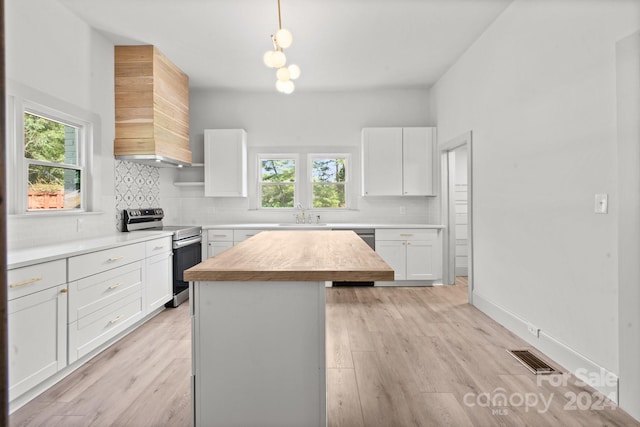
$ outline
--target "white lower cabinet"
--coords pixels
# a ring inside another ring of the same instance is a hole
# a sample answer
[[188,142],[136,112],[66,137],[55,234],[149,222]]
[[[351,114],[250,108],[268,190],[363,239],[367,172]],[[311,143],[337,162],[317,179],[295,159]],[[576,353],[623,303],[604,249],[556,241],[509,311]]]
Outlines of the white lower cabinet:
[[170,236],[139,243],[123,245],[80,255],[9,270],[7,274],[8,284],[8,346],[9,368],[9,399],[12,405],[29,399],[45,389],[43,382],[74,363],[81,363],[80,359],[116,337],[173,297],[172,279],[172,244]]
[[8,348],[9,370],[9,400],[13,400],[67,366],[67,330],[66,326],[67,306],[66,265],[64,260],[60,260],[8,271]]
[[234,245],[235,245],[254,236],[264,230],[258,229],[237,229],[233,230],[233,241]]
[[[142,318],[145,313],[145,308],[143,303],[145,244],[141,243],[69,258],[69,277],[78,277],[89,272],[101,272],[69,282],[69,330],[68,334],[69,346],[69,363],[72,363],[119,334]],[[119,264],[126,259],[130,263],[123,265]],[[107,270],[108,265],[114,265]]]
[[145,288],[146,292],[145,299],[145,315],[160,307],[172,299],[173,295],[173,285],[172,281],[173,275],[172,244],[170,236],[169,238],[154,240],[147,242],[146,251],[146,273]]
[[233,246],[234,231],[230,229],[212,229],[207,231],[207,248],[206,257],[209,258],[216,255]]
[[435,229],[376,229],[376,239],[375,250],[393,269],[395,273],[394,277],[395,281],[415,280],[430,281],[441,279],[442,275],[442,250],[439,230]]

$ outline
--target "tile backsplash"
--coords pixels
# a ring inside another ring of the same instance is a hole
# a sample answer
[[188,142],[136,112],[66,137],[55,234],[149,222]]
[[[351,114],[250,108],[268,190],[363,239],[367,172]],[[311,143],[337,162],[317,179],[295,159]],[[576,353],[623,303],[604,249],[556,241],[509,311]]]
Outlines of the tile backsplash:
[[116,212],[116,226],[119,231],[122,231],[122,213],[123,209],[156,207],[160,207],[160,176],[159,169],[152,166],[124,161],[116,160],[115,165],[115,190]]

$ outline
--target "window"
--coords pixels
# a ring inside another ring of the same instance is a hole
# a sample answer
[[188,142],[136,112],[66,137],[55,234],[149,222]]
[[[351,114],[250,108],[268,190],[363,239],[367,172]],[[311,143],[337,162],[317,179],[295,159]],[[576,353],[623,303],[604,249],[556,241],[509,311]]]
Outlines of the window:
[[24,153],[27,192],[26,211],[57,210],[79,210],[83,208],[83,197],[82,192],[83,170],[81,151],[81,126],[68,123],[25,110],[23,119]]
[[296,156],[288,156],[260,156],[259,161],[260,168],[259,181],[259,187],[260,207],[265,208],[292,208],[295,206],[296,194]]
[[7,105],[6,133],[8,142],[7,147],[7,199],[8,213],[18,215],[26,214],[31,216],[86,213],[100,205],[93,187],[99,183],[92,178],[93,146],[100,146],[101,122],[99,115],[16,82],[8,80],[6,101]]
[[347,208],[347,161],[346,157],[312,155],[310,172],[311,182],[311,197],[312,201],[311,206],[314,208]]

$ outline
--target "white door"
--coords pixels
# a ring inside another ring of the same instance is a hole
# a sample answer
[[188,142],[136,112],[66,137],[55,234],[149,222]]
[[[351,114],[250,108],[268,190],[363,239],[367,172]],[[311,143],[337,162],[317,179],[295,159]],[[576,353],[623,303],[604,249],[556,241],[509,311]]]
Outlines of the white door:
[[67,363],[67,326],[66,322],[67,310],[67,285],[60,285],[22,297],[14,299],[8,302],[8,347],[9,369],[9,397],[11,401],[65,367]]
[[407,280],[435,280],[440,278],[440,258],[438,255],[440,248],[436,246],[440,243],[437,241],[411,241],[407,242],[406,250]]
[[146,300],[147,308],[146,313],[162,306],[172,298],[173,294],[172,283],[173,278],[172,253],[165,253],[152,256],[146,260]]
[[375,246],[375,250],[394,271],[394,280],[406,280],[406,242],[398,240],[396,241],[376,241]]
[[216,255],[233,246],[233,242],[229,241],[213,241],[208,243],[208,250],[207,257],[210,258]]
[[363,196],[379,196],[402,195],[402,128],[364,128],[362,132],[363,180]]
[[425,127],[418,127],[414,128],[403,128],[403,194],[410,196],[418,196],[433,195],[433,129]]

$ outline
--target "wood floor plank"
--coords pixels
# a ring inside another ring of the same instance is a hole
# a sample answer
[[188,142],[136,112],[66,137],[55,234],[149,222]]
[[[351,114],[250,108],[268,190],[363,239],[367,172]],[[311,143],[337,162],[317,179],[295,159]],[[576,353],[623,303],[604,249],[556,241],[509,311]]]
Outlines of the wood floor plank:
[[347,307],[335,305],[326,308],[326,368],[353,368],[353,363],[351,353],[351,347],[349,335],[348,323],[345,321],[347,317]]
[[[336,287],[326,289],[327,389],[328,425],[333,426],[542,426],[640,426],[639,422],[609,402],[603,407],[578,408],[571,398],[580,394],[595,404],[599,394],[569,375],[563,383],[557,384],[537,378],[506,352],[504,348],[531,348],[528,344],[467,303],[467,290],[465,281],[453,286],[399,288],[389,287]],[[10,426],[128,426],[186,427],[190,425],[190,317],[187,303],[175,309],[166,310],[106,350],[43,394],[10,416]],[[533,405],[522,404],[517,398],[529,395],[552,402],[545,408],[539,400]],[[501,406],[500,395],[512,400]]]
[[327,417],[328,421],[327,425],[331,427],[364,427],[364,421],[362,415],[361,406],[354,369],[338,369],[332,368],[327,370],[327,394],[332,397],[327,402]]

